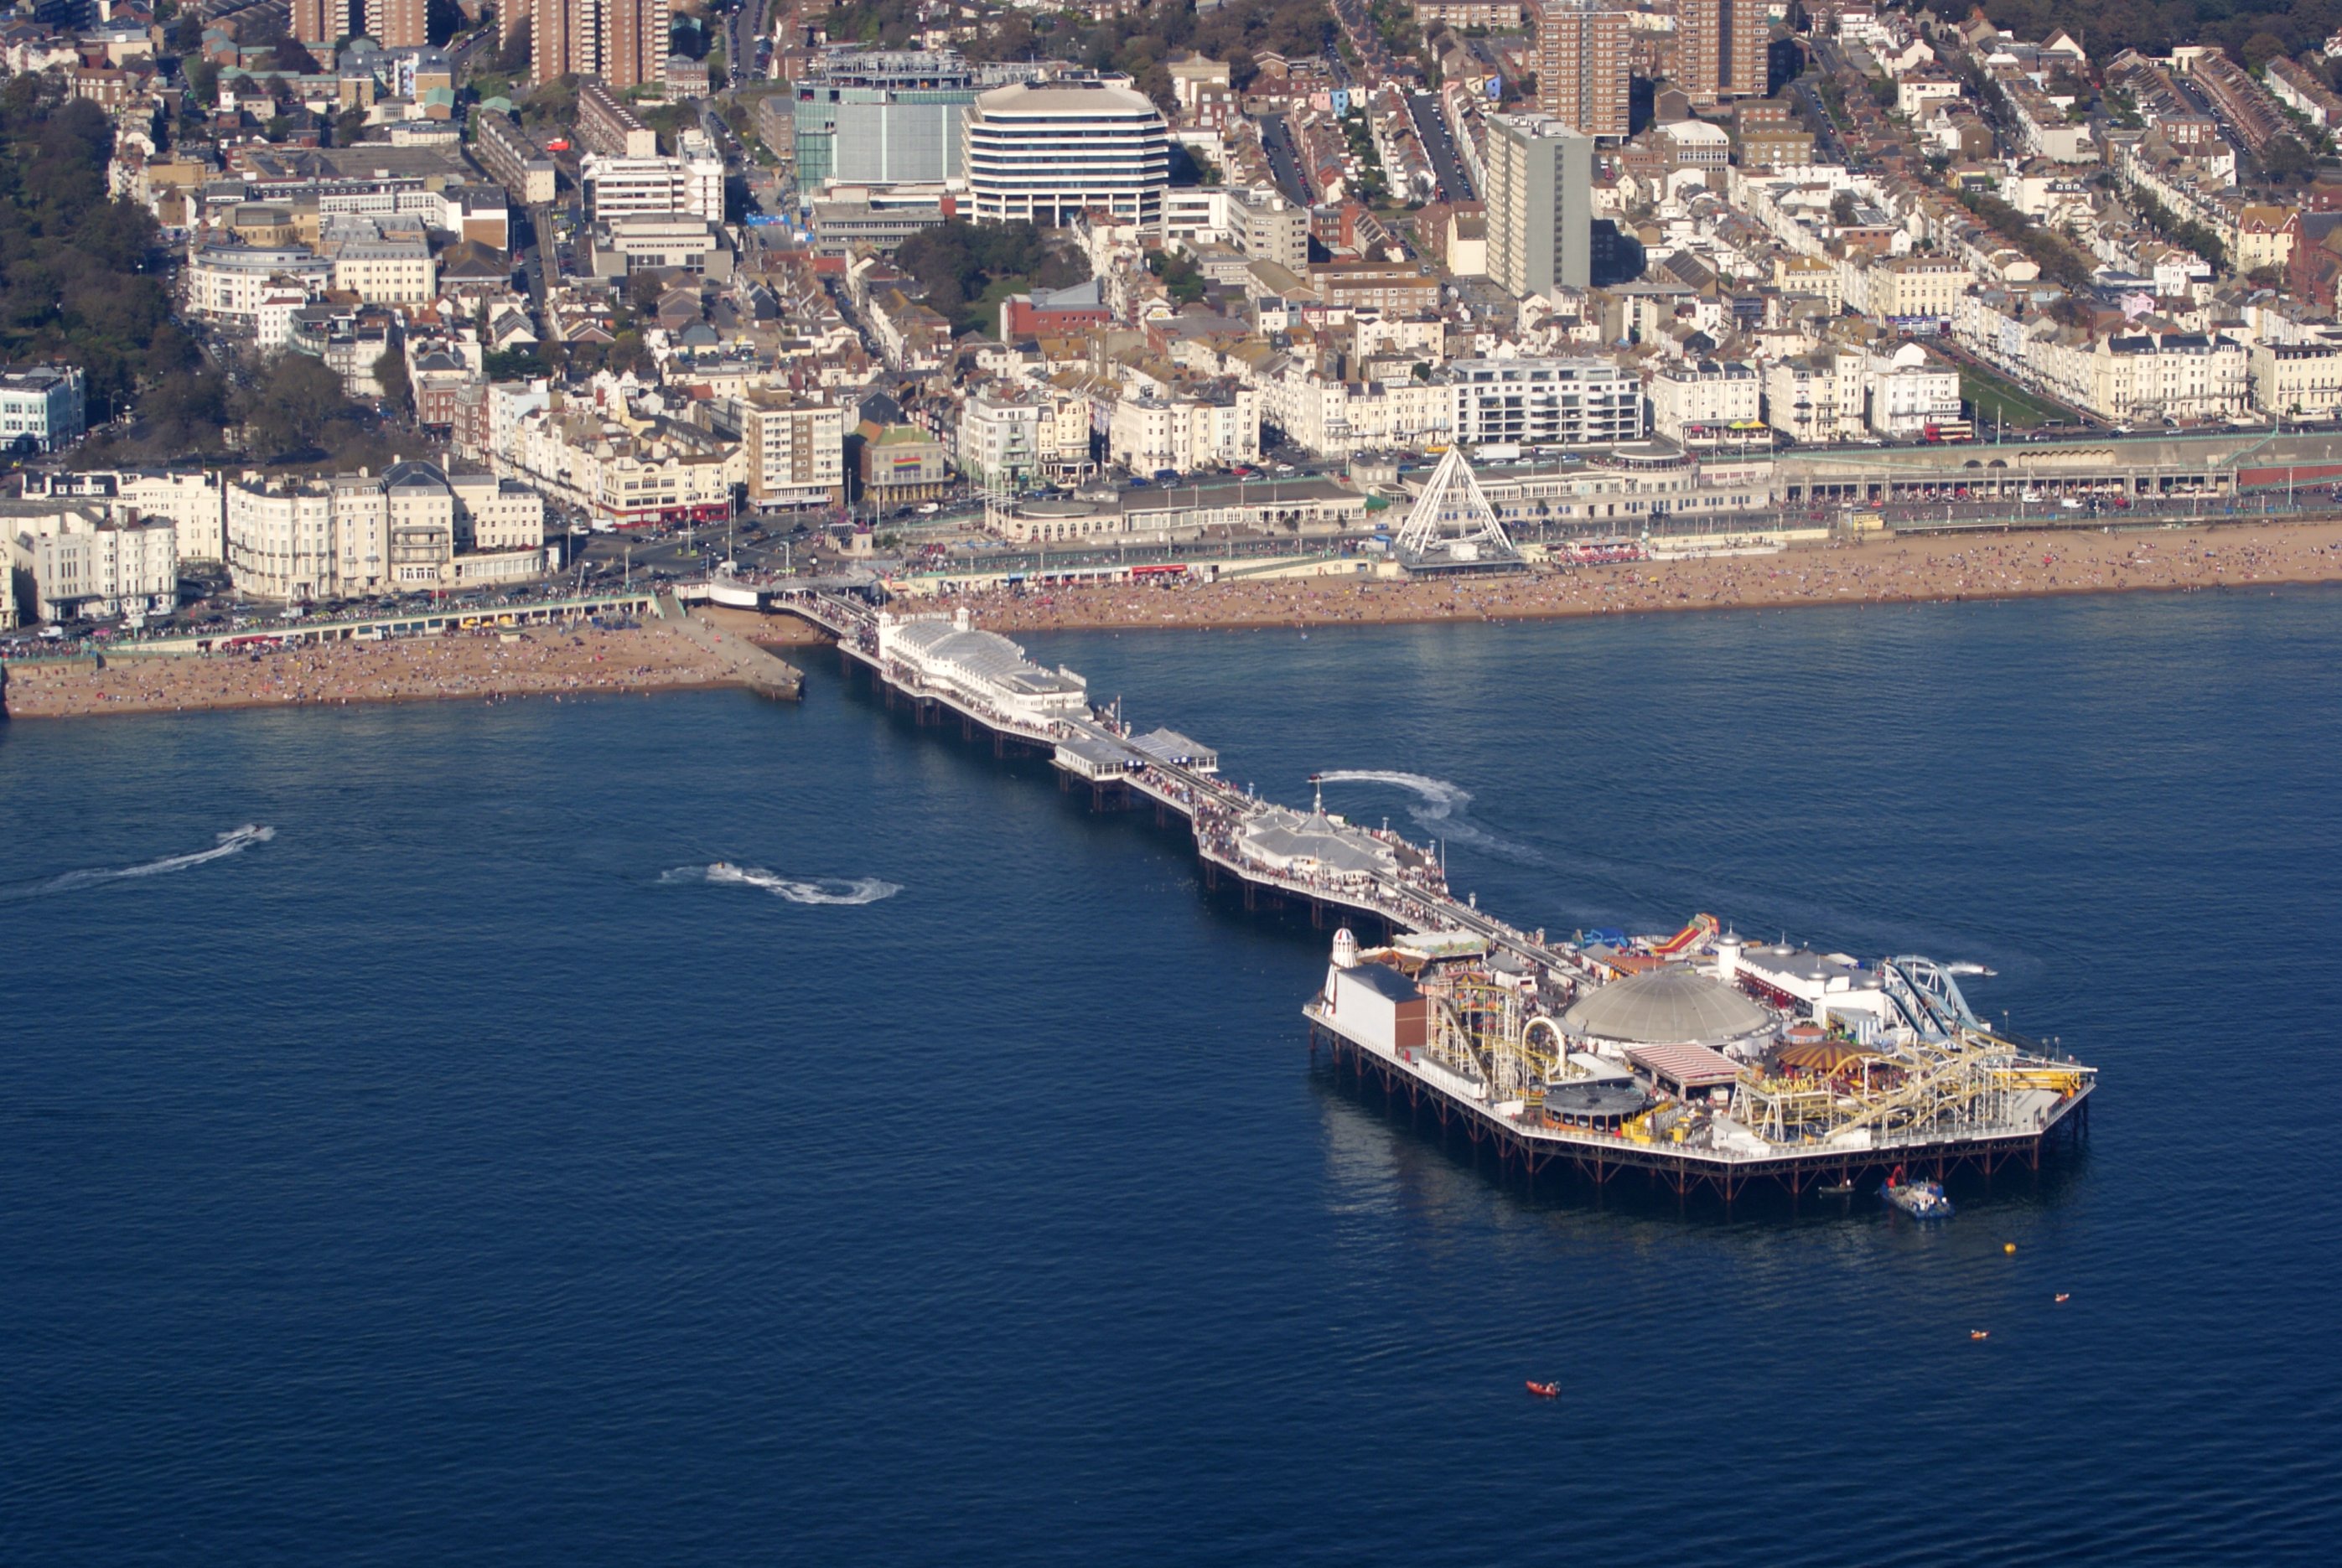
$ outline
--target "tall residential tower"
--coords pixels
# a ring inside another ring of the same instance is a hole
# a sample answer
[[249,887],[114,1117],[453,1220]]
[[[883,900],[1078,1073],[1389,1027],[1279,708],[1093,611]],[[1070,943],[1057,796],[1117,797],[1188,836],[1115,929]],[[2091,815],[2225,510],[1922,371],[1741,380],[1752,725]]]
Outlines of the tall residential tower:
[[1583,0],[1545,0],[1527,8],[1534,36],[1533,58],[1537,79],[1537,105],[1543,113],[1590,135],[1624,140],[1629,134],[1629,32],[1627,13]]
[[1489,116],[1485,160],[1488,275],[1515,295],[1553,297],[1557,287],[1585,288],[1590,282],[1593,138],[1557,120],[1540,115],[1496,115]]
[[1756,0],[1678,0],[1675,75],[1695,103],[1713,103],[1728,96],[1764,96],[1768,87],[1769,28],[1763,5]]

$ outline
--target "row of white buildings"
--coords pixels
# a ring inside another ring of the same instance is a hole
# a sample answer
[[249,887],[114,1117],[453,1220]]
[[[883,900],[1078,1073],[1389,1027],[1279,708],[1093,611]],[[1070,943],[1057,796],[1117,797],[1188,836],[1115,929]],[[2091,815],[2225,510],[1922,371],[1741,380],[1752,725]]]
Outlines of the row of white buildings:
[[272,480],[257,474],[112,472],[27,473],[11,549],[20,593],[45,620],[166,612],[175,604],[181,565],[224,569],[234,587],[255,597],[300,603],[393,593],[436,591],[531,580],[549,570],[543,497],[533,488],[487,473],[452,472],[432,462],[402,461],[383,471],[305,480]]

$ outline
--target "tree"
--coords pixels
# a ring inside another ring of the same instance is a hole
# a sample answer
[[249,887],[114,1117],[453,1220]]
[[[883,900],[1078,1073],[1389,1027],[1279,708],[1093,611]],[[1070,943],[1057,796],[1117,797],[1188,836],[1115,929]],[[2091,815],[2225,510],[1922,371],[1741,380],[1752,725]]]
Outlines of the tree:
[[542,354],[535,348],[489,351],[483,355],[483,372],[487,379],[495,381],[530,380],[545,377],[549,373],[549,367]]
[[300,42],[288,35],[275,41],[271,49],[272,58],[276,70],[306,75],[318,75],[322,68],[313,54]]
[[242,397],[242,414],[254,455],[266,459],[295,457],[314,454],[328,427],[351,408],[340,376],[311,355],[288,351],[277,354]]
[[376,358],[372,368],[375,383],[382,387],[385,403],[404,416],[414,413],[413,387],[406,361],[401,349],[395,345],[387,348]]
[[[502,41],[493,57],[493,69],[506,77],[516,76],[528,69],[532,53],[532,20],[524,15],[509,36]],[[500,0],[504,5],[525,5],[526,0]]]
[[1857,224],[1858,215],[1857,199],[1850,190],[1839,190],[1831,197],[1830,211],[1833,221],[1843,227]]
[[2306,183],[2315,174],[2316,159],[2297,137],[2289,134],[2278,134],[2261,150],[2259,161],[2263,173],[2272,183],[2291,185]]
[[2248,70],[2258,72],[2273,58],[2288,53],[2285,39],[2270,32],[2258,30],[2245,40],[2240,52],[2242,61]]

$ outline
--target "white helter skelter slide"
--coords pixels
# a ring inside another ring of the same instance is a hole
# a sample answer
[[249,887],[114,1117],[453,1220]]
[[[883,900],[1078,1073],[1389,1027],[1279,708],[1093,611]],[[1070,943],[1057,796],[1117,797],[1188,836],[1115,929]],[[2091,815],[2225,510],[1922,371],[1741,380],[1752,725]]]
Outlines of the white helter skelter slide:
[[1516,560],[1518,552],[1481,490],[1459,447],[1449,447],[1395,539],[1396,553],[1406,562],[1417,562],[1438,554],[1453,560]]

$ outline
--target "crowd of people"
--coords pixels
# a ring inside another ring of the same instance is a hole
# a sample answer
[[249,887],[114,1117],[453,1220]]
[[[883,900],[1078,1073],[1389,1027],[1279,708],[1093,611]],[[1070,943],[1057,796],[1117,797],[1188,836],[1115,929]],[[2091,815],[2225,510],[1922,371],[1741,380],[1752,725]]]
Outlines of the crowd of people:
[[2165,530],[1924,535],[1777,552],[1543,568],[1526,574],[1387,580],[1351,575],[1205,581],[1171,576],[1149,582],[995,589],[962,597],[986,628],[1006,633],[1055,629],[1177,626],[1214,629],[1255,626],[1521,619],[1665,610],[1928,602],[2146,589],[2237,588],[2342,579],[2342,524],[2321,523]]

